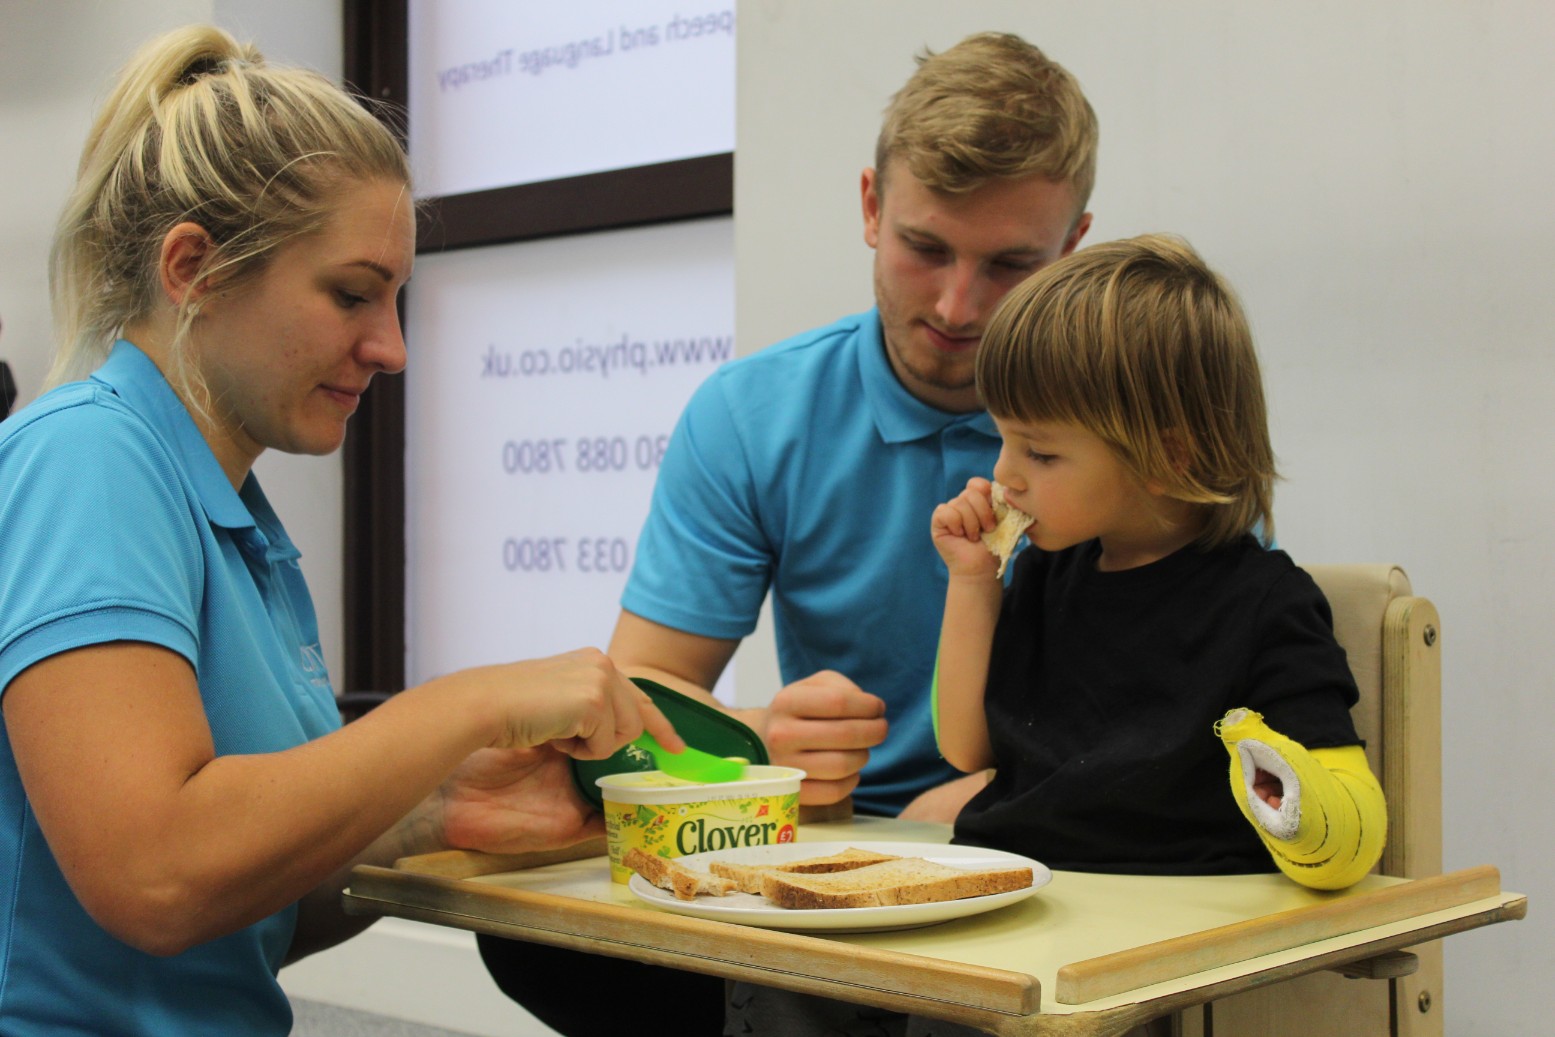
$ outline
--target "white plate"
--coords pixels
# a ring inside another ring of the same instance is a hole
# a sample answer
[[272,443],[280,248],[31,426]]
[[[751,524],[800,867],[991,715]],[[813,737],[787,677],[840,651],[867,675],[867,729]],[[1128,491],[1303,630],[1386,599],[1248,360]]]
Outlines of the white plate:
[[913,856],[968,869],[1027,866],[1033,871],[1033,885],[1019,890],[956,900],[913,905],[830,909],[786,909],[754,894],[734,893],[723,896],[699,896],[691,901],[682,900],[633,873],[628,888],[644,902],[678,913],[706,919],[784,930],[825,930],[833,932],[869,932],[912,928],[990,911],[1023,900],[1051,881],[1051,870],[1035,860],[1006,852],[978,847],[930,843],[861,842],[792,843],[709,852],[677,858],[678,864],[706,873],[711,859],[743,864],[780,864],[791,860],[831,855],[852,847],[901,856]]

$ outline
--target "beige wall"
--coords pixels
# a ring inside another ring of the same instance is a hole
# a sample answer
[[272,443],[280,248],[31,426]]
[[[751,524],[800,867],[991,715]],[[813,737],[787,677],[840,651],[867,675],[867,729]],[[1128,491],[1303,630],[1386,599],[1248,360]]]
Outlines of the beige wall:
[[[69,187],[90,120],[112,74],[142,41],[158,32],[191,22],[213,21],[243,38],[253,40],[274,60],[307,65],[338,78],[342,69],[339,5],[318,0],[115,0],[5,0],[0,38],[0,220],[0,322],[0,358],[10,361],[24,402],[38,393],[52,350],[46,264],[53,223]],[[341,480],[339,455],[326,458],[293,457],[272,452],[262,457],[256,471],[303,554],[303,567],[316,601],[327,664],[337,680],[342,668]]]

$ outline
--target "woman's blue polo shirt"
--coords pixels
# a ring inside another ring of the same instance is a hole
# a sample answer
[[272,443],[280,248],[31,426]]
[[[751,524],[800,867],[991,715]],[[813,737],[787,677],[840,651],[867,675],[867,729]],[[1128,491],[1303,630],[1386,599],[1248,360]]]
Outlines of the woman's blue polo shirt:
[[[316,619],[294,548],[252,474],[236,493],[188,413],[156,366],[134,346],[122,340],[92,378],[56,388],[0,425],[0,696],[20,672],[42,659],[83,646],[123,640],[153,643],[179,653],[194,667],[218,755],[286,750],[339,727],[339,717],[320,650]],[[291,1026],[291,1009],[275,978],[295,928],[296,907],[168,959],[145,954],[108,935],[86,914],[64,880],[27,803],[8,740],[0,747],[0,1030],[7,1034],[287,1034]]]
[[871,309],[726,364],[702,383],[682,414],[659,472],[650,511],[622,600],[624,609],[665,626],[707,637],[736,640],[752,633],[769,586],[780,669],[785,684],[825,669],[836,670],[886,701],[890,729],[886,742],[872,752],[853,802],[863,812],[895,814],[917,793],[958,775],[937,754],[929,693],[948,576],[929,535],[933,507],[961,492],[972,475],[990,477],[1001,442],[987,413],[952,414],[927,406],[905,390],[889,367],[877,311]]

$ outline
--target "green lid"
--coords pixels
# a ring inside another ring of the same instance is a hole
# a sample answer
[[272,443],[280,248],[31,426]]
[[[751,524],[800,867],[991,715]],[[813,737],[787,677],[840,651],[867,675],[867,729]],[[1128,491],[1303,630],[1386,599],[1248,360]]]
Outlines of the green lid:
[[[766,747],[754,731],[736,718],[711,705],[647,679],[633,677],[633,682],[645,691],[689,746],[720,756],[743,758],[752,764],[765,765],[771,761]],[[583,797],[597,807],[604,803],[595,779],[608,775],[656,769],[652,756],[629,744],[603,760],[572,760],[572,771],[575,784]]]

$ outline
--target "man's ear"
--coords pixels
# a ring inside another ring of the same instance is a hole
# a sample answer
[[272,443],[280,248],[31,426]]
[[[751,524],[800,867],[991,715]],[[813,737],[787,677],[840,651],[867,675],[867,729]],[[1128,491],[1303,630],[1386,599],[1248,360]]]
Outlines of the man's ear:
[[206,230],[197,224],[185,221],[169,230],[162,241],[159,257],[159,274],[162,291],[169,302],[175,306],[194,302],[209,291],[207,272],[215,250],[215,244]]
[[1092,213],[1086,212],[1079,217],[1066,238],[1061,256],[1068,256],[1076,249],[1090,227],[1092,222]]
[[878,171],[871,167],[866,167],[861,174],[861,198],[864,223],[864,239],[870,248],[876,248],[879,240],[880,214],[881,208],[880,187]]

